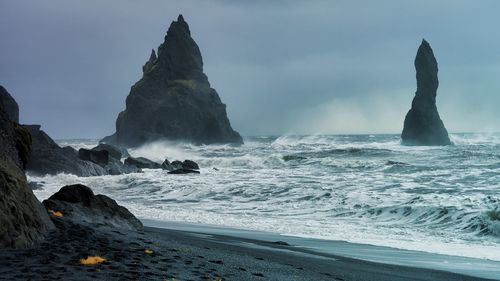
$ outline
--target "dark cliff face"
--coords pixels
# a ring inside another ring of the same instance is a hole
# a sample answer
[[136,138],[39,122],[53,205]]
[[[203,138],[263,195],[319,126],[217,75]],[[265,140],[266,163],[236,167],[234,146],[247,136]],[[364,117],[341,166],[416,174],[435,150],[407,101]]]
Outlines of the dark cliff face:
[[[0,248],[23,248],[32,246],[44,238],[48,231],[55,228],[49,218],[45,209],[36,198],[29,187],[23,170],[30,155],[31,147],[31,138],[29,133],[21,126],[11,120],[12,115],[6,113],[0,106]],[[14,114],[18,115],[17,110]]]
[[103,168],[96,164],[89,161],[84,161],[78,158],[77,152],[72,147],[64,147],[62,148],[43,131],[40,129],[40,125],[24,125],[32,137],[33,142],[31,155],[27,164],[27,170],[31,173],[37,175],[44,175],[49,174],[54,175],[60,173],[67,173],[74,174],[78,176],[95,176],[108,174]]
[[116,123],[116,133],[102,141],[129,147],[138,146],[147,142],[163,139],[185,141],[201,144],[222,143],[242,143],[242,137],[232,129],[226,113],[226,106],[221,101],[216,91],[210,87],[207,76],[203,72],[203,63],[200,50],[190,34],[189,26],[180,15],[177,21],[172,22],[163,43],[159,46],[157,55],[153,50],[149,59],[143,67],[143,77],[132,87],[129,95],[126,100],[126,109],[119,114]]
[[4,110],[7,114],[10,120],[16,123],[19,123],[19,108],[17,103],[14,99],[3,86],[0,85],[0,108]]
[[415,62],[417,85],[417,90],[414,98],[412,102],[412,106],[406,116],[404,123],[404,128],[402,134],[403,145],[447,145],[451,144],[447,131],[438,113],[436,105],[436,95],[439,84],[438,77],[438,65],[433,53],[432,49],[427,41],[423,40],[418,50]]

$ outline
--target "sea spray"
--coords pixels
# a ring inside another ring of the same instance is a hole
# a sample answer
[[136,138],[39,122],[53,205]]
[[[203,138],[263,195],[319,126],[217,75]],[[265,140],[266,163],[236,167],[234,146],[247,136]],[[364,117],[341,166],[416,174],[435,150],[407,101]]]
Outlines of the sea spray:
[[[398,135],[292,136],[247,138],[243,146],[218,145],[200,146],[167,142],[157,142],[130,151],[133,156],[143,156],[156,161],[192,159],[200,164],[202,175],[168,175],[164,170],[147,170],[138,174],[81,178],[70,175],[36,177],[28,175],[29,180],[41,183],[43,189],[34,191],[39,199],[45,199],[62,186],[74,183],[82,183],[92,187],[98,193],[109,195],[141,218],[171,221],[181,221],[268,231],[290,235],[356,242],[441,253],[500,260],[500,222],[498,213],[500,209],[500,134],[456,134],[450,136],[455,145],[444,147],[402,147]],[[77,145],[87,145],[79,139]]]

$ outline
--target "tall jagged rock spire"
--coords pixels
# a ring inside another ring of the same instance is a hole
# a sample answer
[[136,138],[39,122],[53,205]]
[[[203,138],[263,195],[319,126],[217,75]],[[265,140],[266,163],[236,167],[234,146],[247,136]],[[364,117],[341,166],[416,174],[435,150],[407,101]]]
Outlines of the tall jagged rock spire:
[[157,54],[153,51],[149,59],[143,67],[143,77],[133,86],[126,100],[126,109],[119,114],[116,123],[116,133],[101,141],[128,147],[138,146],[148,142],[163,139],[185,141],[202,144],[221,143],[242,143],[242,137],[232,129],[226,113],[226,106],[221,101],[216,91],[211,87],[207,77],[203,71],[203,60],[198,46],[191,36],[189,26],[180,14],[177,21],[173,21],[168,30],[163,43],[159,46]]
[[417,85],[417,90],[414,98],[412,102],[412,106],[406,116],[404,123],[404,128],[401,136],[404,145],[447,145],[451,144],[447,131],[439,115],[436,105],[436,95],[439,84],[438,77],[438,65],[432,49],[427,41],[424,38],[416,54],[415,62]]

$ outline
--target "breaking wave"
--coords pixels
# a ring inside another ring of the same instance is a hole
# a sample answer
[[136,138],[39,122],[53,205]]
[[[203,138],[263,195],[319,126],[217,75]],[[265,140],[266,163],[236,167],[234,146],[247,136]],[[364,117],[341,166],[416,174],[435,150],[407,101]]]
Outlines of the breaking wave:
[[[29,180],[41,183],[43,189],[34,192],[41,199],[46,198],[64,185],[80,182],[89,185],[97,192],[109,195],[142,218],[192,222],[276,232],[284,234],[365,243],[449,254],[500,260],[500,157],[500,134],[459,134],[450,136],[455,145],[443,147],[410,147],[402,146],[398,135],[294,136],[246,138],[244,146],[217,145],[199,146],[169,142],[156,142],[129,151],[131,155],[146,157],[156,161],[192,159],[201,166],[201,175],[172,176],[161,170],[147,170],[139,174],[82,178],[62,174],[54,176],[37,177],[28,175]],[[77,147],[94,147],[96,140],[68,140],[59,143]]]

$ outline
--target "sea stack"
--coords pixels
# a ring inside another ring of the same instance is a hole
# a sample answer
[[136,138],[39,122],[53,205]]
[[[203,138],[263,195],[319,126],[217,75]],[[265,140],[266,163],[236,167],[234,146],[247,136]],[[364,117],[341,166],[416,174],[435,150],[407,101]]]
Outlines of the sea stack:
[[420,145],[431,146],[450,145],[451,143],[447,132],[437,110],[436,103],[436,96],[439,83],[438,78],[438,65],[433,53],[432,49],[428,42],[424,39],[421,44],[416,55],[415,62],[417,85],[417,90],[414,98],[412,102],[412,106],[405,118],[403,131],[401,136],[403,145]]
[[119,114],[116,121],[116,133],[103,139],[102,142],[114,144],[124,147],[136,147],[151,141],[164,140],[185,141],[200,144],[227,143],[242,144],[242,138],[231,126],[226,113],[226,106],[221,101],[215,89],[211,88],[209,81],[203,70],[203,62],[199,48],[191,36],[189,27],[181,14],[176,21],[172,21],[163,43],[159,46],[157,54],[153,49],[149,59],[143,67],[143,77],[133,86],[126,100],[126,109]]

